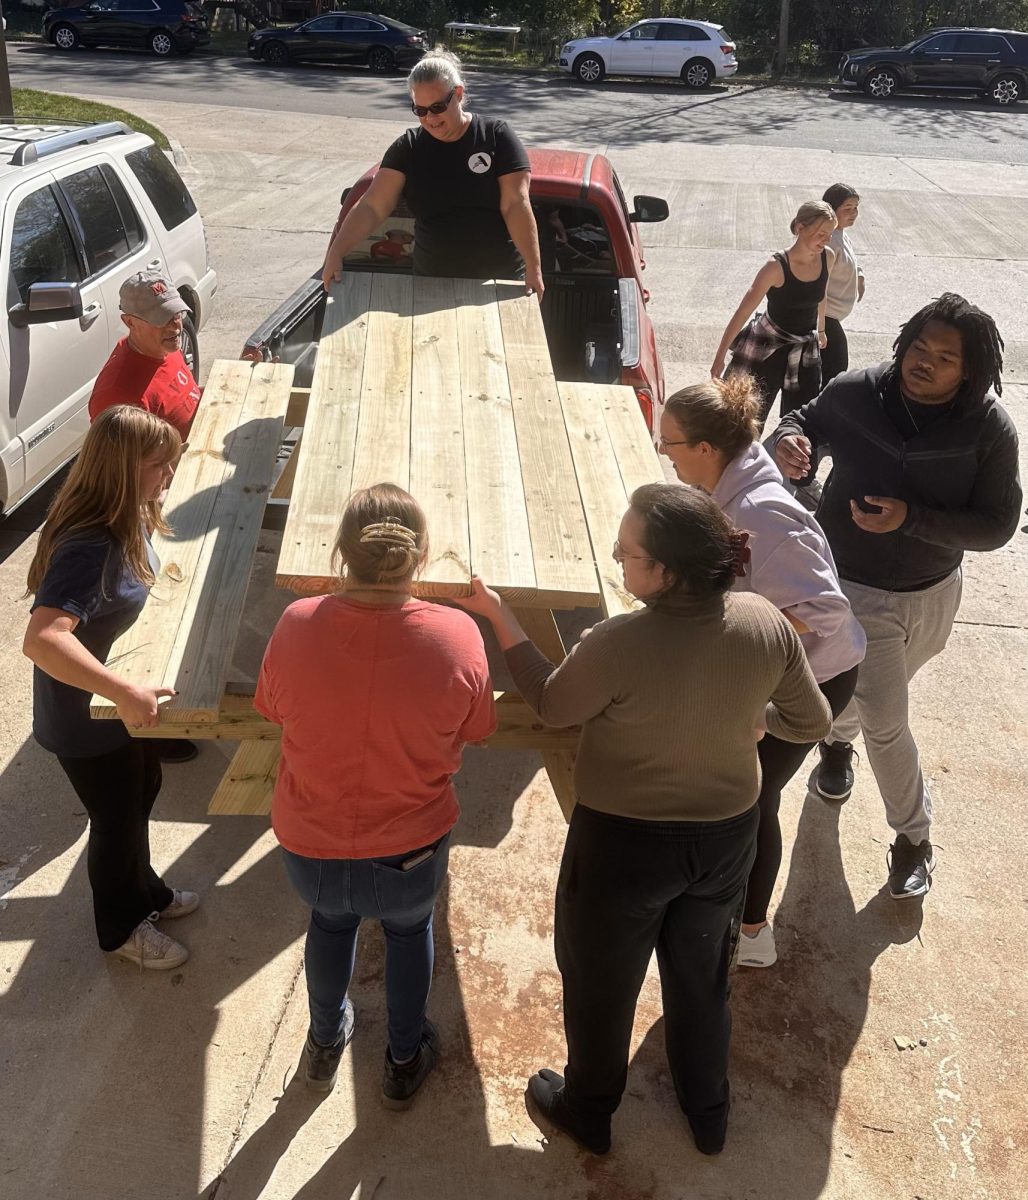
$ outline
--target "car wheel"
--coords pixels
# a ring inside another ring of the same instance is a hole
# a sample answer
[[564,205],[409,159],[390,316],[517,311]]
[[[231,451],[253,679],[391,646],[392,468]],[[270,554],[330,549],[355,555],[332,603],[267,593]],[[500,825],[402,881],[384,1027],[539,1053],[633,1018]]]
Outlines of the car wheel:
[[583,83],[592,84],[600,82],[604,78],[605,70],[603,62],[598,56],[591,54],[584,54],[574,62],[573,73]]
[[277,67],[287,65],[289,60],[289,54],[284,42],[277,41],[272,41],[265,45],[262,51],[262,59],[266,65]]
[[863,87],[866,94],[875,99],[889,99],[893,97],[900,84],[898,76],[891,70],[884,68],[879,68],[871,71],[864,80]]
[[52,31],[51,41],[58,49],[68,51],[72,50],[79,46],[81,40],[78,32],[71,25],[63,24],[58,26]]
[[1023,80],[1018,76],[1010,74],[997,76],[989,85],[988,90],[989,99],[994,103],[1003,106],[1011,106],[1024,98],[1025,90]]
[[378,73],[386,73],[395,69],[395,60],[391,51],[387,47],[375,46],[369,52],[367,58],[368,67],[372,71]]
[[183,356],[194,378],[198,378],[200,366],[198,339],[196,331],[191,315],[187,312],[183,317],[183,324],[181,342],[181,348]]
[[152,54],[159,57],[169,57],[174,51],[174,42],[172,36],[165,30],[156,30],[147,38],[147,44]]
[[706,60],[698,58],[686,63],[681,72],[681,79],[688,88],[695,90],[701,90],[709,87],[714,78],[714,67]]

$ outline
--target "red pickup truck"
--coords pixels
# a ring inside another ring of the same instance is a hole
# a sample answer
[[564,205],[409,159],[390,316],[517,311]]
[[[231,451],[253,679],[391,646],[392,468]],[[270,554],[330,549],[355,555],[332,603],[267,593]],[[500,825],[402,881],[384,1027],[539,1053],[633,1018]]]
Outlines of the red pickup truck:
[[[641,280],[645,262],[638,224],[665,220],[669,213],[665,200],[637,195],[630,210],[611,162],[603,155],[551,149],[530,150],[532,204],[538,225],[546,290],[541,304],[555,376],[560,380],[627,384],[634,388],[649,427],[653,432],[664,398],[664,375],[646,305],[649,295]],[[325,304],[319,271],[285,302],[246,342],[242,357],[257,360],[276,359],[297,364],[297,385],[310,384]],[[410,272],[415,221],[402,205],[345,260],[345,270]],[[378,167],[367,171],[341,198],[340,221],[368,189]]]

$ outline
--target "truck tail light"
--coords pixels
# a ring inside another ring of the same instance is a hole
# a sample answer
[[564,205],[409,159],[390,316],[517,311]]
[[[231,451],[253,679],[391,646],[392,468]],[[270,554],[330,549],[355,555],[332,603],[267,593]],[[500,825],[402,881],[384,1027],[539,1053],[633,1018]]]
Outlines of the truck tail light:
[[652,434],[654,430],[654,409],[652,393],[651,389],[647,387],[636,386],[634,390],[648,428]]

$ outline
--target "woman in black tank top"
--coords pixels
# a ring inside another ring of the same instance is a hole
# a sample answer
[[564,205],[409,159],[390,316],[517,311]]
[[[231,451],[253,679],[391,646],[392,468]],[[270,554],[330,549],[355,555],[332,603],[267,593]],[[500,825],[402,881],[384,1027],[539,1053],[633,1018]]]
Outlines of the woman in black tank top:
[[[783,394],[781,409],[783,415],[814,398],[820,389],[819,348],[824,346],[825,296],[835,254],[827,244],[837,224],[833,209],[822,201],[802,204],[790,227],[795,239],[788,251],[774,253],[762,267],[726,327],[710,370],[713,378],[723,378],[727,353],[732,352],[731,372],[746,371],[754,376],[762,395],[764,421],[780,390]],[[766,297],[766,315],[753,313]]]

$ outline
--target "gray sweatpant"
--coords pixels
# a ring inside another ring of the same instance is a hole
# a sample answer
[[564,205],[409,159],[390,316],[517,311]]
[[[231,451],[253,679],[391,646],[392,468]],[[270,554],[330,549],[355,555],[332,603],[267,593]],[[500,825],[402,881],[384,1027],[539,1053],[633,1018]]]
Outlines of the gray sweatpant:
[[912,592],[889,592],[844,580],[841,586],[867,636],[867,654],[859,669],[854,699],[837,718],[828,740],[853,742],[862,729],[867,755],[885,805],[888,823],[897,834],[904,833],[914,845],[928,837],[932,813],[931,798],[922,773],[917,747],[909,727],[909,683],[920,668],[945,648],[961,600],[961,573],[959,569],[931,588]]

